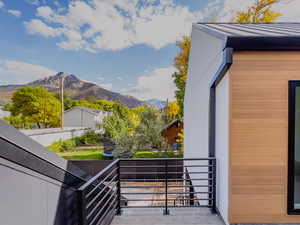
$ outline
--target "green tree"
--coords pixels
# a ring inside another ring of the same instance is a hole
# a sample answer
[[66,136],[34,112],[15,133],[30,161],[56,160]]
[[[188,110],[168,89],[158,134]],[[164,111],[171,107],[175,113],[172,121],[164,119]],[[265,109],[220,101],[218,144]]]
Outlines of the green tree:
[[128,119],[129,112],[130,112],[129,108],[123,105],[119,102],[114,102],[113,106],[112,107],[112,111],[116,114],[121,118],[124,119]]
[[20,89],[13,94],[11,107],[9,107],[12,114],[12,116],[20,116],[24,121],[28,121],[37,124],[38,128],[45,127],[58,127],[60,123],[60,103],[54,95],[43,88],[36,88],[28,86]]
[[158,111],[153,108],[150,107],[140,113],[140,123],[136,130],[136,134],[138,146],[139,149],[156,150],[160,151],[165,150],[168,148],[165,140],[161,135],[161,131],[165,124],[162,119],[161,115]]
[[99,109],[106,111],[108,111],[112,112],[113,110],[113,108],[114,102],[106,100],[107,99],[101,99],[94,101],[95,106]]
[[128,120],[122,118],[118,115],[114,113],[114,114],[104,119],[103,127],[107,135],[114,140],[116,140],[118,139],[120,134],[127,133],[129,133],[129,131],[132,126],[131,122]]
[[29,119],[23,118],[19,115],[17,116],[11,116],[13,115],[5,117],[2,119],[16,128],[21,129],[27,129],[31,128],[33,124],[31,124],[33,123],[27,120]]

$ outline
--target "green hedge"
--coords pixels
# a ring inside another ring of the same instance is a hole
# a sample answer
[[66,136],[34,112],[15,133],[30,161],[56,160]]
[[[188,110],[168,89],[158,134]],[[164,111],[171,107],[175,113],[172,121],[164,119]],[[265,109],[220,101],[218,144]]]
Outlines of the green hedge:
[[142,151],[138,151],[133,154],[132,158],[182,158],[183,156],[183,154],[182,153],[174,152],[158,152]]

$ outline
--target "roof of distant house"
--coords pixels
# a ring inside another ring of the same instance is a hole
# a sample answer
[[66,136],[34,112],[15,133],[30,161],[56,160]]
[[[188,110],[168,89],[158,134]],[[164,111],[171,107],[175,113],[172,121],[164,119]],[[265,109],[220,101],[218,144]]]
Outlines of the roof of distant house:
[[161,131],[162,132],[167,129],[173,126],[174,125],[176,125],[178,123],[183,123],[181,120],[177,119],[172,121],[164,127]]
[[107,113],[111,113],[112,112],[108,112],[103,110],[99,110],[91,108],[85,107],[83,107],[77,106],[70,109],[65,111],[65,113],[73,110],[78,109],[82,111],[85,111],[89,113],[94,115],[98,115],[98,114],[103,112]]
[[250,23],[198,23],[193,25],[194,28],[199,29],[215,37],[222,39],[224,42],[224,47],[228,47],[232,48],[236,50],[300,50],[300,23],[262,23],[258,24]]

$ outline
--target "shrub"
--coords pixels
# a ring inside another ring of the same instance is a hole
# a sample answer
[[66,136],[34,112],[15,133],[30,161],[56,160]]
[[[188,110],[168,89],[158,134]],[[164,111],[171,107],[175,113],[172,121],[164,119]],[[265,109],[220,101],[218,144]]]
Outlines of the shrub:
[[184,155],[180,152],[157,152],[143,151],[139,151],[135,153],[134,153],[132,157],[133,158],[182,158],[183,156]]
[[143,152],[138,152],[134,153],[133,157],[131,158],[158,158],[156,157],[157,153],[145,151]]
[[60,152],[61,151],[61,147],[63,143],[63,141],[61,140],[54,142],[49,146],[48,145],[48,149],[49,149],[55,152]]
[[99,134],[98,134],[93,131],[89,131],[82,135],[83,136],[73,138],[65,141],[61,140],[54,142],[47,148],[55,152],[65,152],[73,149],[78,146],[85,145],[89,145],[96,144],[100,143],[101,139]]
[[68,139],[70,140],[63,141],[60,149],[60,152],[63,152],[68,151],[74,148],[75,146],[76,148],[76,140],[74,139]]
[[77,144],[78,145],[87,145],[96,144],[100,143],[101,138],[99,137],[101,136],[93,131],[89,131],[87,132],[81,136],[76,138]]

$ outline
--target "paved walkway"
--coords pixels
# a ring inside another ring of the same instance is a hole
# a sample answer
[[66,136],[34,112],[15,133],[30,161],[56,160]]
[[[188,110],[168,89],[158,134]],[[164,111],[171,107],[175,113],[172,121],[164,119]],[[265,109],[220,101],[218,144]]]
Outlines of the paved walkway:
[[224,225],[223,221],[222,221],[218,215],[211,214],[210,209],[196,208],[170,208],[170,215],[162,215],[162,209],[153,209],[147,208],[149,209],[123,209],[121,216],[115,216],[111,225],[197,225]]

